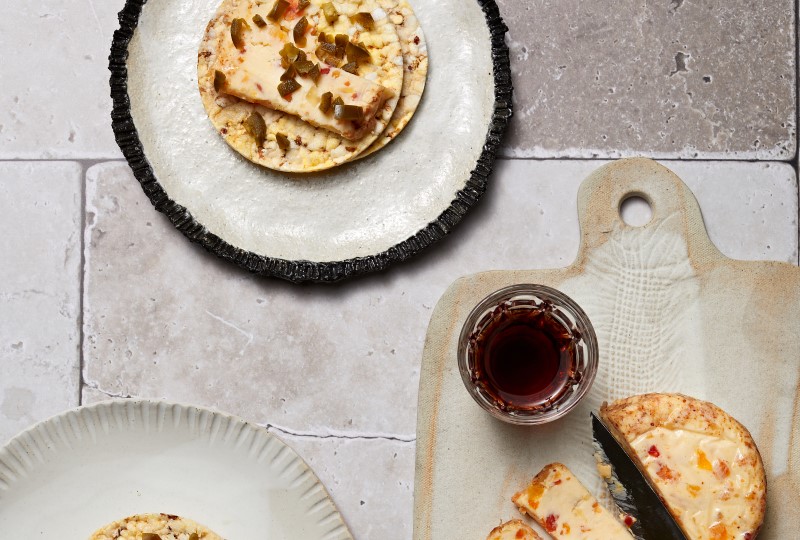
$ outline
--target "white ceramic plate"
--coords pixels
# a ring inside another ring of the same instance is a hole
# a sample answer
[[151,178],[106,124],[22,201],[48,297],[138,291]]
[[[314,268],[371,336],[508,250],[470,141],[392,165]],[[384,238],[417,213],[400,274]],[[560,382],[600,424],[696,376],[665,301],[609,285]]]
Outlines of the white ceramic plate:
[[494,0],[410,0],[426,36],[430,64],[425,92],[414,118],[394,142],[370,157],[317,174],[295,175],[277,172],[254,165],[232,150],[213,128],[202,105],[197,86],[197,51],[204,30],[220,0],[129,0],[120,15],[120,28],[115,34],[110,59],[113,127],[120,147],[151,201],[191,240],[249,270],[295,281],[331,281],[384,268],[394,262],[405,260],[449,233],[483,194],[511,111],[511,77],[504,25]]
[[353,540],[336,507],[313,472],[293,450],[269,432],[228,415],[196,407],[151,401],[124,400],[107,402],[72,410],[43,422],[13,438],[0,452],[0,538],[7,540],[55,539],[84,540],[99,527],[132,514],[164,512],[189,518],[207,526],[228,540]]

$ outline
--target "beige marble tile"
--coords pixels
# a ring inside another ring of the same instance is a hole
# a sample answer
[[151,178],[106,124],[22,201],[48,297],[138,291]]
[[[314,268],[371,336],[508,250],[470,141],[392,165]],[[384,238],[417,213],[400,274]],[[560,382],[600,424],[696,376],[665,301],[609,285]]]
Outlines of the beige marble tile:
[[[416,399],[422,343],[432,307],[449,283],[461,275],[491,268],[554,267],[570,264],[578,248],[578,230],[575,200],[581,180],[602,163],[590,161],[501,161],[486,200],[451,237],[412,262],[385,273],[334,286],[296,286],[252,276],[217,260],[188,242],[154,211],[124,164],[94,166],[87,175],[85,371],[84,403],[96,402],[111,395],[164,398],[216,407],[270,427],[300,453],[325,484],[357,538],[407,539],[411,537]],[[728,256],[797,261],[797,182],[792,168],[786,164],[669,162],[697,194],[712,238]]]
[[118,157],[120,153],[113,136],[110,119],[111,103],[109,85],[108,59],[113,31],[118,28],[117,15],[125,0],[41,0],[30,2],[8,0],[0,3],[0,49],[3,53],[0,71],[3,90],[0,94],[0,159],[74,159],[78,158],[99,159]]
[[391,440],[298,438],[278,432],[279,436],[297,452],[312,468],[328,490],[356,539],[408,540],[412,537],[413,490],[415,455],[415,447],[413,443]]
[[75,163],[15,163],[0,163],[0,249],[0,445],[29,425],[78,404],[79,392],[79,349],[81,206],[82,167]]
[[[798,264],[798,246],[796,237],[792,237],[791,231],[798,228],[798,181],[795,171],[791,165],[784,163],[750,163],[744,164],[729,162],[674,162],[669,165],[678,175],[683,177],[699,201],[710,238],[726,256],[737,259],[778,260]],[[779,228],[777,222],[783,223],[788,234],[775,234]]]
[[795,3],[789,0],[755,3],[738,0],[666,0],[659,2],[628,0],[613,3],[572,0],[497,0],[508,26],[516,108],[504,155],[523,157],[616,157],[642,154],[663,158],[756,159],[792,159],[796,146],[795,63]]
[[[377,281],[358,295],[349,294],[355,289],[298,287],[240,272],[186,241],[161,215],[156,213],[125,166],[112,164],[93,168],[88,175],[86,250],[85,377],[88,384],[115,395],[159,397],[214,406],[257,421],[268,421],[278,426],[321,433],[360,432],[413,434],[419,349],[431,305],[420,305],[416,297],[394,288],[395,298]],[[380,317],[394,325],[395,334],[387,337],[381,324],[362,324]],[[435,299],[433,287],[423,296]]]
[[129,396],[110,396],[107,394],[99,391],[95,389],[84,385],[82,391],[82,400],[81,400],[83,404],[93,404],[98,403],[104,401],[108,401],[119,398],[124,398]]
[[[250,275],[222,262],[185,240],[150,204],[125,165],[112,163],[92,167],[87,177],[84,374],[88,385],[111,395],[163,398],[218,407],[249,419],[301,434],[364,436],[389,435],[409,439],[414,437],[419,362],[430,311],[448,284],[461,275],[488,269],[560,267],[570,264],[578,249],[578,231],[575,202],[579,182],[601,163],[596,162],[502,161],[485,201],[451,237],[412,262],[383,273],[334,286],[298,286]],[[670,162],[696,191],[713,240],[726,254],[740,258],[797,261],[797,184],[792,168],[782,164]]]

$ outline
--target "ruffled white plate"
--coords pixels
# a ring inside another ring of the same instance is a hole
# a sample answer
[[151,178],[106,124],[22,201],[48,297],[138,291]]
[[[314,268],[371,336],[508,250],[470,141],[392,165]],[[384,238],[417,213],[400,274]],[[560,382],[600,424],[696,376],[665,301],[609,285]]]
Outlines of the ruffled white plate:
[[0,449],[0,538],[5,540],[62,539],[86,540],[100,526],[132,514],[161,512],[181,515],[202,523],[228,540],[353,540],[336,507],[317,477],[293,450],[268,431],[228,415],[196,407],[152,401],[119,400],[71,410],[32,427]]

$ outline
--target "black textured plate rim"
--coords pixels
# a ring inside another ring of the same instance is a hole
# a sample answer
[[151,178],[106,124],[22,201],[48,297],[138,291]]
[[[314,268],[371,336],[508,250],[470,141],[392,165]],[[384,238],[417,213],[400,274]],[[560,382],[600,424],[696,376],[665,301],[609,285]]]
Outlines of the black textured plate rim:
[[134,174],[155,208],[167,216],[174,226],[191,241],[201,245],[208,251],[253,273],[280,278],[296,283],[309,282],[335,282],[347,278],[383,270],[395,263],[407,260],[447,235],[479,201],[486,190],[499,147],[513,112],[509,50],[505,42],[506,27],[495,0],[476,0],[483,10],[491,37],[491,52],[493,67],[495,104],[485,143],[476,164],[464,188],[458,191],[449,206],[432,222],[412,236],[383,252],[374,255],[330,262],[294,261],[260,255],[234,246],[206,229],[186,208],[171,200],[156,178],[153,170],[145,155],[132,115],[128,92],[127,69],[128,47],[136,29],[142,9],[147,0],[128,0],[118,15],[119,29],[114,32],[109,59],[110,87],[113,106],[111,114],[112,126],[116,141]]

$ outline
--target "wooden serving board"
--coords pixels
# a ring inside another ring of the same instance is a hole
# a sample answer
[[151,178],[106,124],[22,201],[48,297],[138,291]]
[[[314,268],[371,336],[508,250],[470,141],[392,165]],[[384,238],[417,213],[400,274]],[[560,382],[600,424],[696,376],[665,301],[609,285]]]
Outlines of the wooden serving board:
[[[723,256],[709,240],[695,197],[677,176],[659,164],[645,159],[630,159],[603,166],[586,180],[579,190],[578,207],[582,236],[578,257],[570,267],[550,270],[488,272],[462,278],[450,286],[434,310],[425,345],[420,381],[414,519],[414,540],[482,539],[500,522],[520,515],[509,499],[544,465],[557,460],[567,464],[595,495],[605,491],[594,466],[589,413],[604,401],[646,392],[680,392],[717,403],[750,429],[764,458],[768,477],[767,521],[758,539],[783,540],[796,537],[800,528],[800,303],[800,268],[784,263],[734,261]],[[471,400],[460,379],[456,354],[458,334],[471,308],[491,292],[516,283],[540,283],[561,289],[584,308],[597,331],[601,364],[593,388],[583,402],[563,419],[541,427],[509,426],[494,419]],[[634,193],[650,201],[654,218],[644,227],[628,227],[619,216],[621,202]]]

